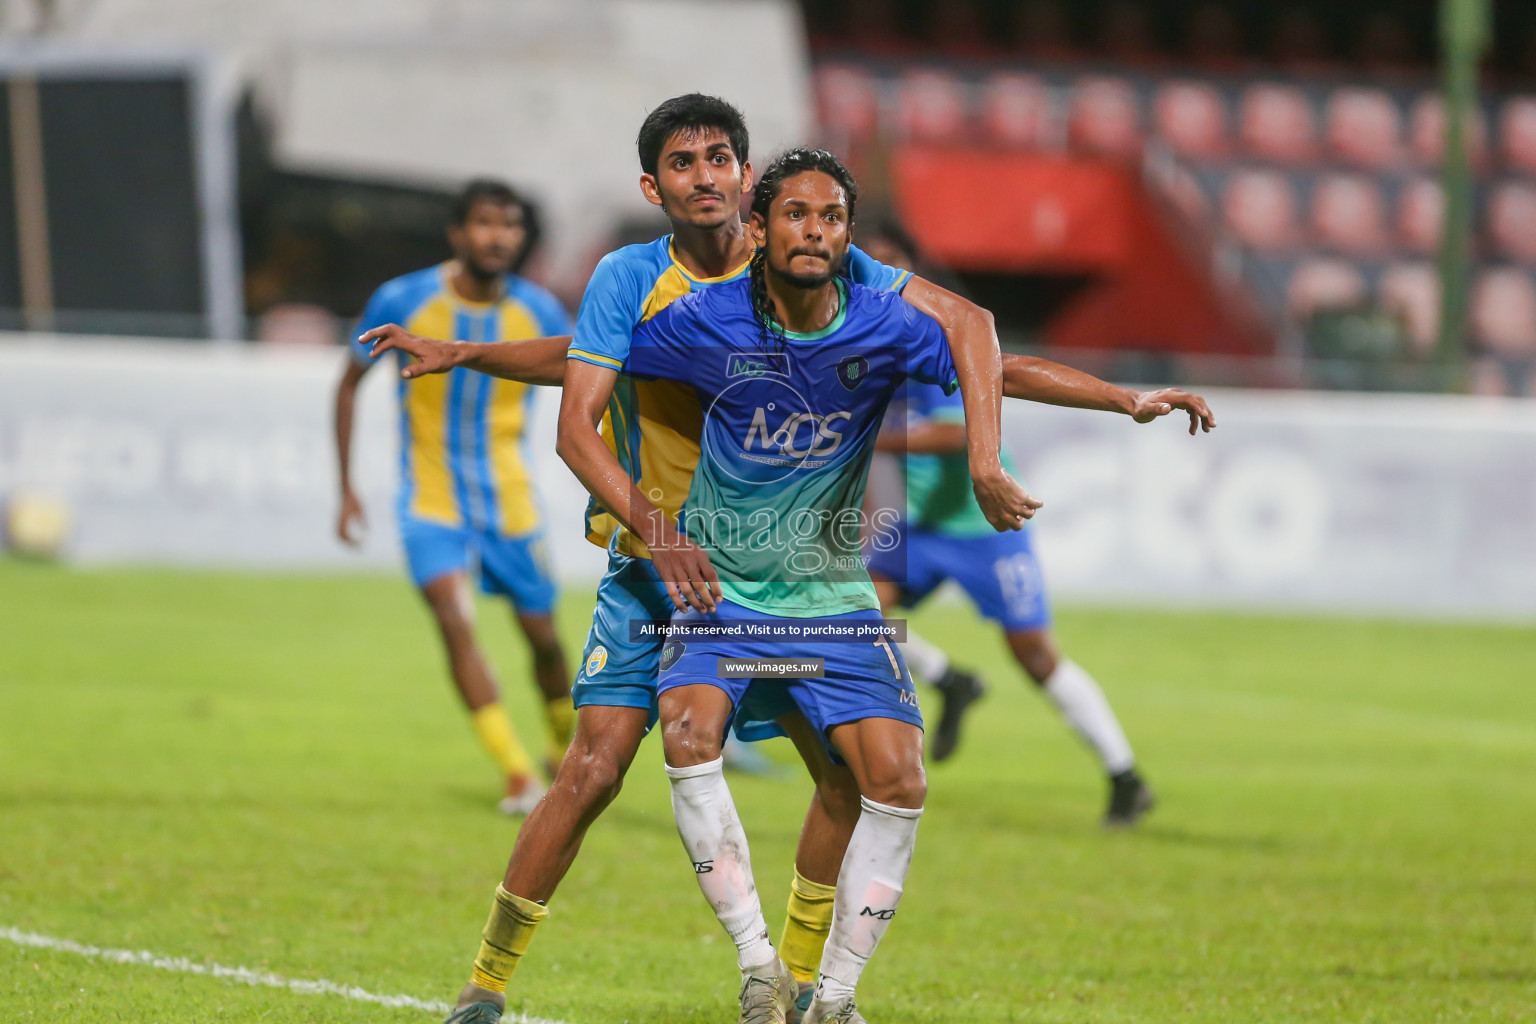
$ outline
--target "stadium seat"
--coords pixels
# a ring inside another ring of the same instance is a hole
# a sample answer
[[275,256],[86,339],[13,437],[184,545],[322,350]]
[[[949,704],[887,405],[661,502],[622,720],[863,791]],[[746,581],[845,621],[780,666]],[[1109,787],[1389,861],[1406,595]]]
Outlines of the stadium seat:
[[1253,155],[1278,161],[1303,162],[1316,158],[1316,128],[1313,108],[1306,95],[1298,88],[1270,83],[1258,83],[1247,88],[1243,94],[1240,106],[1240,134],[1245,148]]
[[1285,248],[1295,243],[1297,236],[1297,219],[1296,200],[1290,179],[1284,173],[1274,170],[1245,170],[1234,173],[1228,181],[1223,193],[1222,203],[1224,220],[1239,240],[1260,250]]
[[1525,181],[1503,181],[1494,188],[1489,201],[1487,214],[1489,234],[1499,255],[1525,263],[1536,263],[1536,185]]
[[929,69],[914,69],[904,73],[899,80],[895,116],[898,131],[904,140],[918,143],[941,144],[962,141],[968,125],[966,85],[953,74]]
[[1442,187],[1438,181],[1423,177],[1410,180],[1400,190],[1397,203],[1396,227],[1398,240],[1403,247],[1415,253],[1425,254],[1437,251],[1440,243],[1444,216],[1444,201]]
[[879,127],[880,115],[879,87],[875,78],[864,69],[846,65],[823,65],[816,70],[816,90],[821,126],[828,131],[843,135],[852,140],[865,140],[875,135]]
[[982,125],[989,139],[997,144],[1014,148],[1029,149],[1044,148],[1048,142],[1051,108],[1050,93],[1044,82],[1035,76],[1016,73],[999,73],[989,77],[982,87]]
[[1433,349],[1438,338],[1440,309],[1440,281],[1434,266],[1428,263],[1415,262],[1393,264],[1383,271],[1378,289],[1378,304],[1402,320],[1414,352],[1417,356],[1427,356]]
[[1111,78],[1086,78],[1078,81],[1073,90],[1069,120],[1069,140],[1074,147],[1093,153],[1126,158],[1139,156],[1142,141],[1139,110],[1135,91],[1127,81]]
[[1220,92],[1208,83],[1193,81],[1171,81],[1159,87],[1154,100],[1154,120],[1158,133],[1178,152],[1194,159],[1212,159],[1221,157],[1228,150],[1227,131],[1227,112]]
[[[1442,98],[1437,93],[1425,93],[1415,101],[1410,116],[1410,145],[1415,160],[1427,166],[1439,166],[1444,151],[1445,111]],[[1487,122],[1481,110],[1475,110],[1467,123],[1467,147],[1473,166],[1483,166],[1487,161]]]
[[1340,160],[1363,167],[1380,168],[1389,166],[1401,159],[1401,114],[1391,96],[1383,90],[1357,87],[1345,87],[1334,90],[1328,99],[1325,113],[1329,148]]
[[1175,163],[1158,182],[1163,193],[1190,222],[1203,225],[1209,221],[1211,213],[1209,201],[1198,179],[1185,168]]
[[1378,252],[1388,244],[1384,228],[1384,203],[1379,186],[1372,178],[1362,175],[1334,173],[1320,176],[1314,187],[1311,206],[1311,228],[1318,243],[1337,250],[1356,254]]
[[1366,298],[1366,283],[1362,274],[1351,262],[1333,258],[1321,258],[1303,261],[1296,267],[1287,286],[1286,303],[1288,313],[1297,320],[1304,321],[1319,310],[1349,308],[1361,305]]
[[1501,355],[1518,357],[1536,355],[1536,286],[1526,270],[1510,267],[1495,267],[1483,271],[1476,280],[1472,301],[1472,323],[1474,336],[1488,351]]
[[1536,97],[1518,96],[1509,99],[1504,103],[1500,118],[1500,148],[1505,161],[1512,167],[1526,171],[1536,171]]

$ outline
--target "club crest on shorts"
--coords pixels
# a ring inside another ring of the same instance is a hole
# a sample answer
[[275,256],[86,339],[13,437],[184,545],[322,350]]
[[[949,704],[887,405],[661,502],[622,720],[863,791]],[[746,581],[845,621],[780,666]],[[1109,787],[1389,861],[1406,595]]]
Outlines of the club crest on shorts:
[[673,666],[686,650],[686,644],[681,641],[672,640],[667,642],[662,649],[660,657],[660,667],[664,670]]
[[608,655],[605,647],[600,645],[592,650],[585,663],[585,674],[589,676],[597,674],[605,667]]
[[850,391],[854,389],[869,375],[869,362],[867,358],[862,356],[851,356],[845,358],[838,364],[837,373],[838,379],[843,386]]

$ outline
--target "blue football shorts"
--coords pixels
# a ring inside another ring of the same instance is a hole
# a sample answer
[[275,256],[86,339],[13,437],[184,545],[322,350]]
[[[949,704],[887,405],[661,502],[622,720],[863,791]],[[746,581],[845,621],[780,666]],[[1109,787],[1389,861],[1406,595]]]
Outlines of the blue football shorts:
[[477,572],[482,592],[509,598],[519,612],[535,615],[550,615],[556,601],[557,591],[548,562],[543,534],[537,531],[515,537],[501,536],[494,531],[447,525],[403,515],[400,520],[401,537],[411,577],[418,589],[453,571]]
[[1034,551],[1030,529],[965,536],[954,536],[915,528],[905,521],[896,527],[896,543],[887,551],[870,548],[869,572],[896,582],[900,589],[902,607],[914,607],[947,579],[954,579],[984,617],[999,622],[1007,632],[1029,632],[1048,628],[1052,618],[1040,566]]

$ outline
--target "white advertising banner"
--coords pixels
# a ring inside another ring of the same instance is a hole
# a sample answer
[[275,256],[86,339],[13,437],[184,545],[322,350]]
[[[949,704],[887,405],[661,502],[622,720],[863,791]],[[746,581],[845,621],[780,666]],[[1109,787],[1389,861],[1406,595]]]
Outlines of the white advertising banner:
[[[1222,391],[1209,394],[1221,427],[1210,435],[1188,437],[1182,416],[1137,426],[1124,417],[1008,402],[1004,431],[1031,492],[1046,502],[1033,524],[1051,592],[1068,599],[1536,618],[1536,402],[1456,397]],[[66,557],[81,563],[146,563],[278,569],[400,566],[392,502],[398,452],[392,363],[371,374],[360,395],[353,464],[371,528],[360,550],[335,540],[336,481],[331,430],[332,395],[344,358],[342,352],[93,341],[35,341],[0,339],[0,503],[20,493],[64,499],[72,514]],[[535,402],[530,444],[543,494],[550,552],[563,578],[590,582],[602,571],[603,555],[580,535],[585,494],[553,452],[557,394],[542,389]]]

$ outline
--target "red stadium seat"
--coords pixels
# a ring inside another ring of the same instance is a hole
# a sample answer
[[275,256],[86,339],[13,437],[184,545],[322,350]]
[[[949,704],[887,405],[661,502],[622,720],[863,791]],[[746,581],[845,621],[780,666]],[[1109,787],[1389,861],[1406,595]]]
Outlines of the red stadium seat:
[[1367,176],[1350,174],[1329,174],[1320,177],[1314,188],[1311,207],[1311,227],[1319,243],[1348,253],[1371,253],[1386,248],[1387,239],[1384,229],[1384,204],[1378,184]]
[[823,65],[816,70],[816,90],[821,124],[824,129],[845,135],[851,139],[860,140],[872,137],[879,129],[880,113],[879,87],[874,77],[861,68],[841,65]]
[[[1445,111],[1442,98],[1436,93],[1425,93],[1414,102],[1410,117],[1411,148],[1416,161],[1428,166],[1439,166],[1444,151]],[[1481,109],[1472,111],[1473,116],[1466,121],[1467,148],[1473,166],[1482,166],[1487,160],[1487,124]]]
[[1415,262],[1393,264],[1383,272],[1378,290],[1378,301],[1381,307],[1399,317],[1403,322],[1415,354],[1422,356],[1432,352],[1438,338],[1440,310],[1440,281],[1433,264]]
[[989,77],[983,86],[982,107],[983,127],[992,142],[1005,146],[1027,149],[1043,148],[1047,145],[1050,126],[1050,93],[1044,82],[1034,76],[1015,73],[1000,73]]
[[1222,202],[1224,219],[1237,238],[1245,244],[1262,249],[1278,249],[1293,245],[1297,238],[1297,216],[1296,201],[1291,182],[1285,174],[1271,170],[1246,170],[1234,173],[1225,186]]
[[1139,110],[1134,90],[1126,81],[1110,78],[1087,78],[1077,81],[1073,91],[1069,121],[1069,137],[1073,146],[1093,153],[1128,158],[1139,155],[1142,141]]
[[1527,263],[1536,263],[1536,185],[1522,181],[1505,181],[1495,187],[1489,200],[1488,215],[1489,233],[1498,252],[1505,257]]
[[1344,161],[1365,167],[1380,168],[1396,163],[1401,157],[1401,115],[1392,97],[1383,90],[1357,87],[1346,87],[1335,90],[1329,97],[1326,107],[1327,136],[1331,151]]
[[1444,197],[1440,182],[1426,178],[1416,178],[1405,184],[1398,196],[1396,225],[1398,238],[1405,248],[1418,253],[1431,253],[1438,250],[1442,234],[1444,217]]
[[1510,267],[1498,267],[1486,270],[1478,277],[1474,289],[1472,303],[1472,323],[1474,336],[1489,350],[1502,355],[1517,356],[1536,355],[1536,287],[1527,271]]
[[1500,118],[1500,146],[1504,159],[1513,167],[1528,171],[1536,171],[1536,97],[1520,96],[1511,98],[1504,103]]
[[1219,91],[1207,83],[1195,81],[1170,81],[1159,88],[1154,101],[1154,118],[1158,133],[1179,153],[1198,159],[1213,159],[1224,155],[1228,149],[1226,108]]
[[1351,308],[1362,304],[1365,300],[1366,286],[1363,276],[1353,264],[1340,259],[1314,259],[1303,262],[1295,269],[1288,284],[1286,300],[1287,310],[1293,318],[1304,321],[1317,311],[1327,309]]
[[960,141],[965,135],[968,123],[966,85],[949,73],[927,69],[914,69],[903,74],[897,87],[896,124],[902,138],[913,142],[941,144]]
[[1316,126],[1312,105],[1301,90],[1293,87],[1259,82],[1245,90],[1240,104],[1240,133],[1244,146],[1255,155],[1269,159],[1294,162],[1310,161],[1316,158]]

